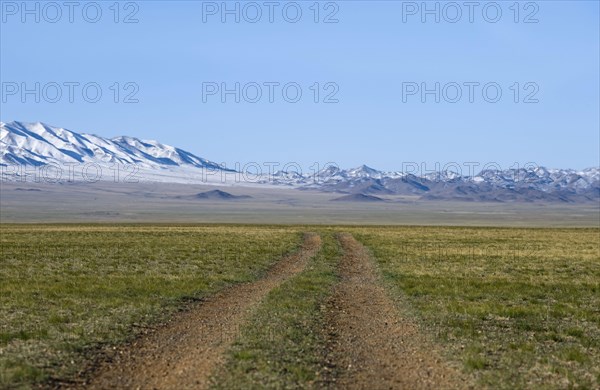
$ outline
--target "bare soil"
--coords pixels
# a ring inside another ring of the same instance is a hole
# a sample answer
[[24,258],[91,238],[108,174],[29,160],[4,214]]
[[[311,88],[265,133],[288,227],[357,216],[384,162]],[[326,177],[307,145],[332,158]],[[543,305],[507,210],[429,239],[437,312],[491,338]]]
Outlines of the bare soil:
[[328,300],[325,313],[327,345],[327,365],[331,370],[325,386],[344,389],[445,389],[469,387],[456,369],[447,365],[436,351],[433,345],[419,330],[417,325],[401,313],[378,280],[375,265],[367,250],[349,234],[340,234],[338,238],[344,251],[339,268],[341,280]]
[[210,375],[217,366],[223,362],[224,353],[237,337],[241,326],[253,310],[268,293],[287,279],[302,271],[310,258],[317,253],[321,245],[320,237],[315,234],[306,234],[300,250],[283,258],[261,279],[251,283],[236,285],[212,296],[189,310],[180,313],[167,324],[117,351],[111,361],[102,363],[94,371],[91,377],[82,384],[75,386],[90,389],[115,389],[119,388],[140,389],[200,389],[208,387]]

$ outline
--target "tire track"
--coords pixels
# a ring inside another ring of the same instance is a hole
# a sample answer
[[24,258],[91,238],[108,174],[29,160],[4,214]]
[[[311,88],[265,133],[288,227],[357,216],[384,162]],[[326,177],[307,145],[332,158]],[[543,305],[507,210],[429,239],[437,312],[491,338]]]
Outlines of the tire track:
[[112,361],[99,366],[88,381],[80,387],[88,389],[112,389],[119,388],[142,389],[202,389],[208,386],[211,373],[223,360],[223,354],[236,338],[242,325],[252,311],[269,292],[287,279],[302,271],[310,258],[317,254],[321,246],[320,235],[309,233],[304,235],[304,240],[300,250],[285,257],[275,265],[264,278],[254,282],[233,286],[212,296],[197,306],[176,316],[171,322],[118,351]]
[[375,264],[365,248],[349,234],[341,234],[337,237],[344,251],[339,268],[341,280],[328,301],[325,315],[327,339],[327,366],[331,368],[331,373],[326,380],[326,386],[345,389],[447,389],[468,387],[459,373],[442,360],[433,347],[419,331],[416,325],[402,316],[378,280]]

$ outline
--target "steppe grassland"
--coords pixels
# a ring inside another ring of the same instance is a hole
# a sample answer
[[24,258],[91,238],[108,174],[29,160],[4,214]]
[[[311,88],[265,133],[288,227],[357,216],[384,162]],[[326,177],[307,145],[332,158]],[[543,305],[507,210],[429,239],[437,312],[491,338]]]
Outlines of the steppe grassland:
[[600,229],[528,229],[494,228],[383,227],[351,229],[356,237],[370,248],[380,268],[384,280],[402,308],[409,312],[447,348],[449,359],[458,359],[479,382],[497,388],[600,388],[600,273]]
[[82,366],[82,359],[92,349],[125,341],[149,326],[165,319],[175,310],[185,305],[185,300],[197,300],[230,284],[256,279],[285,253],[295,250],[301,241],[301,233],[298,229],[264,226],[177,226],[121,225],[117,226],[87,225],[0,225],[0,386],[11,386],[71,375]]
[[276,226],[64,225],[1,225],[0,230],[2,266],[0,270],[0,386],[20,386],[53,377],[68,377],[100,346],[108,346],[127,341],[147,327],[165,320],[188,300],[197,300],[231,284],[255,279],[284,254],[297,249],[304,231],[318,231],[324,239],[324,250],[312,260],[304,272],[272,291],[241,331],[216,382],[224,386],[242,384],[309,386],[319,380],[321,305],[336,282],[336,263],[341,253],[331,233],[348,231],[371,250],[384,282],[402,314],[411,316],[440,346],[450,361],[455,361],[480,384],[495,388],[599,388],[600,380],[600,229],[577,229],[418,227],[280,227]]

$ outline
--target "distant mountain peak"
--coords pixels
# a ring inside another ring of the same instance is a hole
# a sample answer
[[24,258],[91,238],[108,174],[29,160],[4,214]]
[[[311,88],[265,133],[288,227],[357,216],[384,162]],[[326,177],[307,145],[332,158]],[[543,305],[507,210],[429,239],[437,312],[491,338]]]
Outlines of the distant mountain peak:
[[371,176],[376,175],[380,175],[382,172],[363,164],[358,167],[349,170],[348,172],[353,174],[356,175]]

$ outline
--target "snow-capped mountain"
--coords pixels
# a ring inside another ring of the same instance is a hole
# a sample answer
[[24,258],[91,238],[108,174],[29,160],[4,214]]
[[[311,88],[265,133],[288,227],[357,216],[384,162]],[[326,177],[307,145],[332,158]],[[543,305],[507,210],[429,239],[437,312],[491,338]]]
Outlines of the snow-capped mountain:
[[[39,123],[0,123],[0,168],[12,165],[41,167],[50,164],[132,164],[144,174],[143,181],[150,181],[217,184],[286,186],[306,190],[313,190],[351,194],[408,195],[430,200],[497,201],[531,201],[600,202],[600,166],[579,171],[568,169],[550,169],[535,166],[516,169],[486,169],[474,175],[467,175],[450,170],[420,174],[412,172],[383,172],[364,165],[351,169],[342,169],[336,166],[328,166],[317,172],[305,173],[290,171],[280,171],[252,179],[250,184],[244,182],[244,175],[175,147],[155,142],[125,136],[109,139],[89,134],[81,134],[68,130]],[[8,170],[2,174],[2,180],[22,179],[21,174]]]
[[81,134],[62,128],[50,126],[43,123],[25,123],[16,121],[8,123],[0,123],[0,165],[19,164],[37,166],[53,163],[63,164],[78,163],[86,163],[109,164],[113,163],[128,164],[134,164],[139,168],[184,167],[223,169],[220,165],[175,147],[162,144],[156,141],[148,141],[126,136],[109,139],[90,134]]
[[303,175],[293,172],[275,172],[270,182],[306,189],[352,194],[405,195],[418,196],[422,199],[437,200],[492,201],[496,202],[513,201],[544,201],[577,202],[600,201],[600,168],[596,167],[578,171],[567,169],[549,169],[542,167],[532,167],[516,169],[498,170],[485,169],[475,175],[466,175],[453,171],[441,171],[419,175],[407,172],[385,172],[363,165],[356,168],[344,170],[334,166],[329,166],[312,175]]
[[450,199],[470,201],[533,201],[537,200],[571,202],[590,201],[600,201],[600,168],[596,167],[577,171],[570,169],[550,169],[534,166],[526,168],[501,170],[484,170],[475,175],[465,175],[452,171],[443,171],[419,175],[404,172],[382,172],[366,166],[349,170],[331,170],[323,171],[317,176],[317,180],[303,184],[303,188],[314,188],[319,190],[345,193],[419,195],[422,199],[441,200]]

